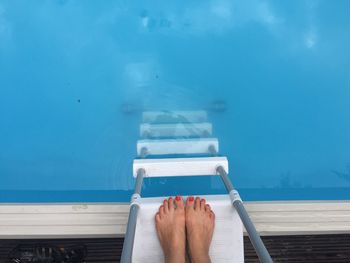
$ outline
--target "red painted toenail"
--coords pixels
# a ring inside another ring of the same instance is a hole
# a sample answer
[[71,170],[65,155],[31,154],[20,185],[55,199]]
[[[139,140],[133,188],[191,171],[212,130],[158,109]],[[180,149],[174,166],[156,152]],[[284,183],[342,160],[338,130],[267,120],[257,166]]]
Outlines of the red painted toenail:
[[205,202],[205,199],[203,198],[200,200],[203,202]]
[[181,199],[181,197],[180,196],[176,196],[175,200],[176,199],[178,201],[182,200]]
[[164,208],[164,205],[161,205],[160,208]]
[[192,196],[190,196],[189,199],[189,201],[194,201],[194,197]]

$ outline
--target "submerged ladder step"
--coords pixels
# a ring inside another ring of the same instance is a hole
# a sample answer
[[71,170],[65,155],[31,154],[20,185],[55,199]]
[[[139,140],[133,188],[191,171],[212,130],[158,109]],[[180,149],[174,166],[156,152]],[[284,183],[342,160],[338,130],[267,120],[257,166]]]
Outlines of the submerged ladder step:
[[226,157],[202,157],[200,158],[176,158],[154,159],[135,159],[133,163],[133,176],[137,178],[137,171],[140,169],[144,169],[145,172],[144,177],[158,177],[181,176],[196,176],[213,175],[217,175],[217,167],[222,166],[224,170],[228,172],[228,162]]
[[156,124],[144,123],[140,125],[140,136],[143,137],[201,137],[209,137],[212,133],[212,124],[208,122],[204,122],[202,123],[185,123],[163,124]]
[[139,140],[137,143],[137,153],[140,157],[145,150],[148,155],[152,155],[175,154],[201,154],[208,153],[219,152],[219,143],[217,138],[196,138],[194,139],[157,139],[151,140],[147,139],[143,140]]
[[198,110],[196,111],[147,111],[143,112],[142,117],[143,122],[147,122],[152,123],[154,122],[159,123],[168,123],[189,122],[205,122],[207,119],[207,112],[203,110]]

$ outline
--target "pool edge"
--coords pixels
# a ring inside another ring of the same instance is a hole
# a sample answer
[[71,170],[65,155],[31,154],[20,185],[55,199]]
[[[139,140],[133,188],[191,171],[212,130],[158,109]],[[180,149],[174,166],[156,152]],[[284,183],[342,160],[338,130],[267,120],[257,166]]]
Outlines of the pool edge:
[[[73,238],[120,237],[125,234],[129,205],[128,203],[56,203],[33,204],[0,204],[0,239],[31,238]],[[289,235],[350,233],[350,201],[326,201],[291,201],[245,202],[247,210],[261,235]]]

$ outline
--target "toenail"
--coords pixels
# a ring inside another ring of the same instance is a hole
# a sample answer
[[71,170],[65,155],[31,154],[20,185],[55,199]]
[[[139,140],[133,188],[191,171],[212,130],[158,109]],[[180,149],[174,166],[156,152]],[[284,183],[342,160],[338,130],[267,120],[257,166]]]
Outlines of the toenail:
[[180,196],[176,196],[175,200],[176,199],[178,201],[182,200],[181,199],[181,197]]
[[164,208],[164,205],[161,205],[160,208]]
[[201,202],[205,202],[205,199],[203,198],[202,197]]
[[190,196],[189,199],[189,201],[194,201],[194,197],[192,196]]

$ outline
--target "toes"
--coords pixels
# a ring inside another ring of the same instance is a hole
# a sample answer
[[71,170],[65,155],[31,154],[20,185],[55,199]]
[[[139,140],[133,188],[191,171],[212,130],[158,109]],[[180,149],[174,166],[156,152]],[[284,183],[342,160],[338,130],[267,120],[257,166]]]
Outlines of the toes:
[[195,210],[200,210],[200,198],[198,197],[196,197],[195,202]]
[[211,209],[209,216],[212,220],[214,223],[215,219],[215,215],[213,211]]
[[176,196],[175,199],[176,208],[181,209],[184,207],[184,203],[182,197],[180,196]]
[[159,209],[159,214],[161,219],[164,215],[165,214],[164,205],[161,205]]
[[158,211],[155,216],[156,223],[157,222],[159,222],[161,218],[160,219],[160,215]]
[[209,204],[205,204],[205,210],[208,214],[209,213],[211,212],[211,208]]
[[174,201],[172,197],[169,197],[168,202],[169,211],[172,211],[174,208]]
[[202,198],[200,202],[200,208],[201,210],[205,210],[206,202],[204,198]]
[[187,196],[186,205],[186,209],[193,209],[194,207],[194,198],[193,196],[189,196],[188,198]]
[[168,200],[166,198],[163,202],[164,210],[164,211],[166,214],[169,210]]

